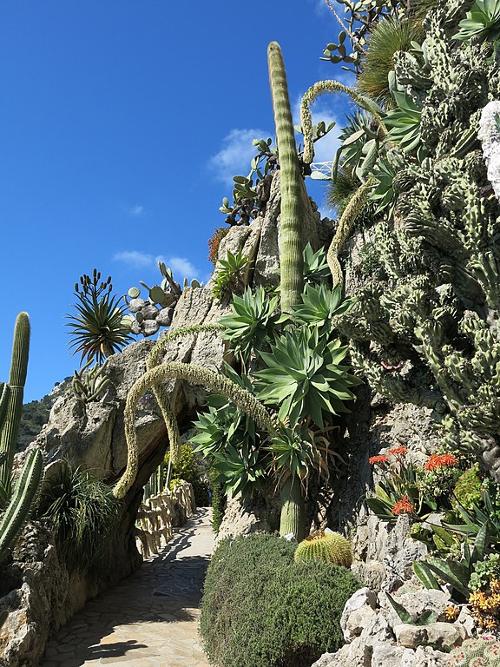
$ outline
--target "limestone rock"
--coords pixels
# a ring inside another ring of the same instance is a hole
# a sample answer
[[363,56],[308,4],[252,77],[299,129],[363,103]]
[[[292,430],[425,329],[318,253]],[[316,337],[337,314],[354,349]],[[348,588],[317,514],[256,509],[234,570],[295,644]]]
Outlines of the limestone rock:
[[482,143],[482,147],[488,170],[488,178],[493,187],[497,199],[500,199],[500,128],[498,122],[500,115],[500,101],[495,100],[488,103],[483,109],[481,114],[480,125],[478,136]]
[[234,537],[240,535],[246,535],[261,532],[270,532],[270,527],[263,507],[261,512],[258,512],[260,508],[253,505],[248,501],[238,497],[228,498],[225,513],[217,537],[217,542],[228,537]]
[[377,603],[376,594],[370,591],[366,586],[353,594],[346,603],[341,617],[340,624],[346,642],[350,641],[361,634],[368,621],[372,619],[375,615],[375,610]]

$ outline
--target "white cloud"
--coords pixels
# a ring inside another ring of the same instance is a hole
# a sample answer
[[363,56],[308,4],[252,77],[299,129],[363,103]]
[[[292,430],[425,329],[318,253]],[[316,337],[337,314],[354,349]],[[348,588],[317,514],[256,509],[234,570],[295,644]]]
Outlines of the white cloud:
[[189,280],[196,278],[200,275],[200,271],[193,264],[190,260],[184,257],[173,256],[168,258],[161,257],[156,257],[156,261],[164,261],[167,266],[171,268],[174,275],[177,281],[182,281],[184,277]]
[[142,216],[145,212],[144,206],[142,205],[136,204],[132,206],[128,209],[129,216],[130,215],[136,217]]
[[199,277],[200,273],[199,269],[187,258],[183,257],[174,256],[166,258],[162,256],[155,256],[150,254],[135,250],[123,251],[116,253],[113,257],[114,260],[124,263],[131,267],[138,268],[156,268],[158,261],[163,261],[167,266],[171,268],[176,279],[182,281],[185,276],[188,280]]
[[151,255],[139,251],[133,250],[131,251],[123,251],[116,253],[113,258],[115,261],[119,261],[134,267],[145,267],[150,266],[153,262],[155,258]]
[[255,153],[255,148],[252,144],[253,139],[267,138],[273,135],[264,130],[258,129],[232,129],[226,136],[223,141],[223,147],[214,155],[209,159],[209,166],[218,180],[225,182],[227,184],[232,184],[232,178],[236,175],[246,175],[250,170],[250,162]]

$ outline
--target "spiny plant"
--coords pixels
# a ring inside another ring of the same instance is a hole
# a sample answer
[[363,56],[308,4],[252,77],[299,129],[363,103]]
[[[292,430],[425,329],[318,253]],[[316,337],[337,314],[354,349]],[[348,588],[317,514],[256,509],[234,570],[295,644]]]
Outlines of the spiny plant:
[[26,521],[34,504],[43,476],[43,458],[40,448],[33,448],[28,453],[18,478],[13,482],[13,463],[16,447],[23,402],[23,395],[28,363],[30,334],[30,325],[27,313],[20,313],[16,320],[13,344],[9,383],[2,386],[0,393],[0,509],[2,513],[0,517],[0,564],[7,557],[15,539]]
[[362,70],[357,80],[357,86],[360,91],[375,99],[379,98],[390,106],[392,102],[389,84],[389,75],[394,69],[394,60],[396,53],[410,50],[413,42],[418,40],[421,35],[421,29],[414,21],[398,17],[388,17],[383,20],[379,20],[375,26],[369,38],[369,44],[366,54],[362,60]]
[[119,351],[133,339],[130,328],[125,319],[126,313],[124,306],[120,304],[121,299],[112,294],[112,287],[111,276],[101,281],[101,273],[94,269],[92,275],[83,274],[75,285],[75,294],[77,301],[75,305],[76,314],[67,316],[69,320],[68,325],[73,339],[71,346],[75,353],[81,353],[81,358],[100,363],[109,356]]
[[106,537],[113,530],[118,513],[120,504],[113,496],[111,487],[94,477],[91,472],[78,468],[73,469],[66,461],[61,461],[57,474],[51,475],[44,485],[40,497],[38,516],[49,520],[55,532],[58,546],[68,565],[73,568],[85,571],[96,562]]
[[107,361],[100,366],[95,364],[92,368],[92,361],[88,361],[79,371],[75,371],[74,377],[71,382],[71,386],[74,394],[78,401],[84,405],[99,399],[111,384],[111,379],[106,375]]
[[217,228],[214,232],[210,238],[208,242],[209,254],[209,259],[215,266],[217,262],[219,247],[222,240],[227,234],[230,228]]
[[352,563],[352,551],[350,542],[340,534],[327,529],[314,532],[299,543],[294,554],[294,558],[295,562],[301,562],[320,561],[346,567],[350,567]]
[[277,42],[271,42],[268,47],[268,66],[276,130],[280,169],[281,214],[280,221],[280,295],[282,312],[288,313],[295,304],[299,303],[303,285],[303,251],[302,218],[304,214],[302,199],[302,176],[296,146],[294,130],[288,92],[286,73],[280,46]]
[[476,639],[468,639],[463,642],[461,646],[456,648],[451,651],[449,663],[450,667],[473,667],[476,665],[484,665],[484,667],[497,667],[500,661],[500,642],[492,637],[493,636]]

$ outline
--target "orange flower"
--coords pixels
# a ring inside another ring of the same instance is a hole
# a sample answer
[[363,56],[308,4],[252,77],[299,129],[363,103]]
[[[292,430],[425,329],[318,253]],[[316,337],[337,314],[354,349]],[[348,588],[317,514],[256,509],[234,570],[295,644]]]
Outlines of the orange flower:
[[388,462],[389,460],[388,456],[384,455],[377,455],[369,458],[369,460],[368,460],[371,465]]
[[394,456],[404,456],[408,452],[408,448],[404,446],[399,446],[388,450],[388,453]]
[[446,467],[451,467],[456,466],[458,462],[456,457],[452,454],[434,454],[429,457],[427,461],[424,465],[424,470],[431,471],[439,468]]
[[410,514],[414,512],[414,505],[410,501],[407,495],[400,498],[394,505],[391,510],[394,515],[406,514]]

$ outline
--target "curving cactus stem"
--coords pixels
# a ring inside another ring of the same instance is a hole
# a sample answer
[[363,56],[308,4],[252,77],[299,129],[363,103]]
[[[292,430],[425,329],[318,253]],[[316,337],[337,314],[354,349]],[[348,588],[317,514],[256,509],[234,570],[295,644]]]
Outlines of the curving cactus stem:
[[22,413],[24,388],[26,377],[29,353],[30,333],[30,324],[28,314],[22,311],[17,317],[15,325],[9,383],[9,394],[0,431],[0,453],[3,454],[3,459],[0,463],[0,484],[6,497],[10,496],[12,465],[17,442],[20,421]]
[[0,520],[0,563],[4,560],[8,553],[10,546],[20,531],[29,515],[30,511],[39,489],[43,474],[43,458],[40,448],[35,448],[29,452],[20,475],[15,485],[8,505]]
[[268,58],[269,74],[276,130],[280,169],[281,212],[280,221],[280,280],[281,310],[286,313],[290,311],[294,305],[300,303],[303,286],[303,256],[302,225],[304,216],[303,203],[303,181],[296,147],[293,123],[288,93],[286,73],[280,46],[277,42],[271,42],[268,47]]

